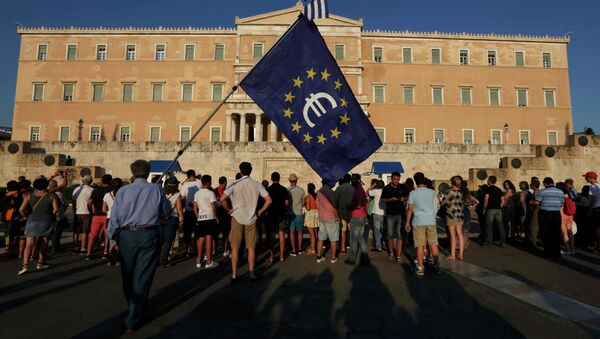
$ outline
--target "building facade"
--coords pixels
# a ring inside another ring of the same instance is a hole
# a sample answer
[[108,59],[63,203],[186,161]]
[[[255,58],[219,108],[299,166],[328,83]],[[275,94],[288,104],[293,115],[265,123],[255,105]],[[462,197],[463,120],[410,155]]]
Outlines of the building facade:
[[[187,141],[199,125],[234,86],[269,49],[296,18],[303,5],[299,3],[295,7],[246,18],[235,18],[235,28],[18,28],[21,40],[14,109],[13,141]],[[568,37],[561,37],[427,32],[363,30],[363,21],[332,15],[327,19],[318,19],[316,23],[361,104],[385,143],[521,144],[564,145],[572,131],[572,119],[567,56]],[[285,138],[244,92],[239,88],[226,102],[195,140],[200,141],[285,141]]]

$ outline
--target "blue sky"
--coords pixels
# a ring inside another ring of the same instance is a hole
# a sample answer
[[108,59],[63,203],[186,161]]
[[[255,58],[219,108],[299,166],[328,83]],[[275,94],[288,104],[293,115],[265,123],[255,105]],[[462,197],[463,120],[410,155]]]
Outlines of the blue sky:
[[[568,31],[574,32],[569,48],[569,59],[571,91],[575,130],[580,131],[587,126],[600,133],[600,105],[594,103],[600,92],[600,0],[544,0],[505,0],[501,2],[476,0],[451,1],[439,0],[420,1],[382,0],[373,1],[355,0],[329,0],[330,12],[352,18],[363,18],[366,29],[389,29],[400,30],[495,33],[510,33],[562,35]],[[16,22],[26,26],[101,26],[108,27],[113,26],[234,27],[234,16],[244,17],[293,6],[297,0],[233,0],[219,1],[195,0],[179,1],[150,0],[136,1],[114,0],[93,1],[89,0],[7,0],[0,3],[0,44],[4,46],[0,58],[0,125],[11,126],[18,56],[19,38],[16,32]]]

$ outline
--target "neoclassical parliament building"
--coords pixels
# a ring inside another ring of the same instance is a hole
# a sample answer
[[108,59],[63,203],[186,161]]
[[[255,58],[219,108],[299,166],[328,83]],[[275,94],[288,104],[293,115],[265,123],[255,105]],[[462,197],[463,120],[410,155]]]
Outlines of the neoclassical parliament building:
[[[230,90],[274,44],[303,8],[299,2],[295,7],[245,18],[235,18],[235,28],[77,28],[19,27],[20,49],[14,108],[13,141],[150,141],[188,141],[197,127]],[[568,37],[401,31],[363,30],[363,19],[355,20],[331,14],[329,18],[315,21],[360,103],[383,141],[389,143],[518,144],[563,145],[573,131],[567,55]],[[229,142],[286,141],[285,137],[242,90],[238,89],[210,121],[195,141]]]

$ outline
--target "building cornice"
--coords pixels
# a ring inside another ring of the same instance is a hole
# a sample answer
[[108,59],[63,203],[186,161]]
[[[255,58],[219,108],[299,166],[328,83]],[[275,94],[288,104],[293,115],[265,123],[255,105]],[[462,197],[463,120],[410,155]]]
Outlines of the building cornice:
[[43,27],[20,27],[16,30],[18,34],[46,34],[51,35],[58,34],[91,35],[104,34],[108,35],[139,34],[178,35],[214,34],[236,34],[236,29],[231,27],[200,28],[196,27],[131,27],[72,27]]
[[408,38],[427,39],[478,40],[508,41],[529,42],[567,43],[570,43],[570,38],[567,36],[532,35],[514,34],[476,33],[468,33],[464,32],[460,33],[446,32],[440,32],[436,31],[430,32],[421,32],[406,30],[402,31],[384,30],[377,29],[375,30],[362,30],[362,37],[373,38]]

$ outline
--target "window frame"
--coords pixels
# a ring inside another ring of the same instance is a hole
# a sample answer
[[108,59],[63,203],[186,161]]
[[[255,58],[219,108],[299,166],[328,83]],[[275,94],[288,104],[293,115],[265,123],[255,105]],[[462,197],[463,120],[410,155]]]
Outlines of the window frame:
[[[526,58],[525,51],[523,50],[515,50],[515,55],[514,53],[515,59],[515,67],[526,67]],[[517,58],[517,53],[521,53],[522,55],[522,60],[523,65],[521,66],[518,65]]]
[[[529,105],[529,100],[528,95],[529,89],[527,88],[517,88],[515,89],[516,97],[516,101],[517,107],[528,107]],[[519,91],[525,91],[525,101],[526,99],[525,105],[520,105],[519,100]]]
[[[43,82],[34,82],[32,85],[32,102],[42,102],[44,101],[45,91],[45,83]],[[41,86],[41,96],[40,100],[36,100],[36,88],[37,86]]]
[[[184,61],[195,61],[196,59],[195,55],[196,51],[196,44],[191,43],[187,43],[185,44],[184,45]],[[193,48],[192,53],[192,57],[191,59],[187,59],[187,50],[188,46],[190,46]]]
[[[334,56],[335,60],[343,61],[346,57],[346,46],[345,44],[337,43],[335,44],[334,45]],[[337,52],[338,52],[337,48],[340,47],[341,47],[341,58],[338,58]]]
[[[41,137],[42,129],[41,125],[30,125],[29,128],[29,141],[41,141]],[[38,128],[37,136],[37,140],[33,138],[33,128]]]
[[[432,104],[433,105],[444,105],[444,86],[434,85],[436,86],[431,86]],[[441,91],[441,103],[435,103],[435,97],[434,93],[435,89],[440,89]]]
[[[414,63],[413,50],[413,48],[409,46],[403,46],[401,47],[402,63],[405,64],[410,64]],[[410,51],[410,62],[406,62],[404,53],[405,51],[405,49]]]
[[[491,129],[490,132],[490,144],[498,145],[502,145],[503,143],[503,139],[502,130],[500,129]],[[500,136],[499,141],[499,143],[495,143],[494,140],[494,132],[498,132],[499,136]]]
[[[91,102],[102,102],[104,101],[104,97],[105,91],[104,92],[105,87],[105,83],[96,82],[94,83],[93,81],[92,86],[92,95]],[[100,100],[95,100],[96,96],[96,86],[101,86],[102,89],[101,96]]]
[[[548,130],[546,131],[547,137],[547,145],[554,146],[558,145],[559,135],[559,134],[558,130]],[[554,144],[550,143],[550,133],[554,133],[555,135],[555,142]]]
[[[531,145],[531,131],[529,130],[519,130],[519,144],[522,145]],[[527,143],[523,143],[522,134],[520,134],[524,132],[527,133]]]
[[[470,61],[470,50],[467,48],[461,48],[463,47],[459,48],[459,65],[463,66],[467,66],[471,64]],[[466,57],[466,63],[462,64],[461,53],[462,51],[466,51],[467,52]]]
[[[126,142],[130,142],[131,140],[132,130],[131,126],[119,126],[119,141]],[[128,134],[128,140],[123,140],[123,130],[124,128],[128,128],[129,129]]]
[[[89,129],[89,136],[88,140],[91,142],[101,141],[102,137],[102,126],[90,126]],[[98,140],[94,140],[94,135],[93,130],[94,128],[98,128]]]
[[[161,126],[151,125],[148,130],[149,131],[148,140],[150,142],[160,142],[162,139],[162,128]],[[154,141],[153,139],[152,141],[152,130],[156,128],[158,128],[158,140]]]
[[[211,85],[211,89],[210,98],[212,102],[218,102],[222,101],[225,94],[225,82],[212,82]],[[221,87],[221,94],[219,99],[217,100],[215,100],[215,95],[214,97],[215,91],[215,89],[217,85],[220,85]]]
[[[542,64],[542,68],[550,68],[554,67],[552,66],[553,62],[552,61],[553,57],[552,56],[552,52],[548,51],[542,51],[542,55],[541,60]],[[546,53],[549,57],[549,65],[547,66],[545,65],[544,56]]]
[[[209,132],[210,130],[209,141],[212,142],[222,142],[222,126],[218,125],[214,125],[216,126],[210,126]],[[213,130],[215,130],[218,129],[219,133],[219,140],[217,141],[213,140]],[[191,134],[190,137],[191,139]]]
[[[167,45],[166,43],[157,43],[159,44],[155,44],[154,55],[154,60],[157,61],[166,61]],[[159,46],[163,46],[162,57],[162,59],[159,59],[159,54],[158,48]]]
[[[475,130],[471,128],[463,128],[462,131],[462,138],[463,144],[471,144],[475,144],[475,134],[474,136]],[[466,142],[465,139],[465,133],[466,131],[470,131],[471,133],[471,142],[469,143]]]
[[[129,102],[133,102],[135,97],[135,82],[122,82],[122,91],[121,102],[127,103]],[[131,99],[127,101],[126,99],[125,101],[125,87],[127,86],[131,86]]]
[[[373,84],[373,98],[372,103],[377,104],[382,104],[386,103],[386,85],[384,84]],[[382,88],[382,101],[380,102],[376,101],[376,88]]]
[[[62,85],[63,85],[62,96],[62,102],[72,102],[74,101],[75,93],[75,89],[76,83],[74,82],[63,82]],[[71,100],[65,100],[66,98],[66,90],[67,86],[72,86]]]
[[[225,48],[226,48],[224,43],[214,43],[213,46],[214,51],[213,60],[218,61],[224,61],[225,59]],[[217,58],[217,48],[218,46],[222,47],[222,55],[220,59]]]
[[[412,128],[408,127],[410,128],[404,128],[403,131],[404,143],[407,144],[412,144],[416,143],[416,128]],[[407,133],[406,135],[407,130],[412,130],[412,138],[413,138],[412,142],[407,142]]]
[[[496,49],[486,49],[487,59],[487,64],[489,67],[493,67],[498,66],[498,53]],[[494,54],[494,58],[493,56],[494,62],[493,64],[490,64],[490,52],[493,52]]]
[[[260,60],[265,55],[265,51],[264,49],[265,43],[263,42],[253,42],[252,45],[252,59],[255,60]],[[260,57],[257,57],[255,53],[256,50],[254,49],[258,46],[262,47],[261,48],[261,53]]]
[[[67,142],[71,141],[71,126],[59,126],[58,131],[58,140],[61,142]],[[68,135],[67,140],[62,140],[62,132],[63,128],[67,128],[68,130]]]
[[[164,102],[164,82],[155,82],[151,83],[152,87],[151,96],[151,101],[155,103]],[[155,86],[160,86],[161,90],[160,92],[160,96],[159,100],[156,100],[155,95]]]
[[[460,94],[461,106],[471,106],[473,105],[472,94],[472,87],[468,86],[460,86]],[[469,98],[468,103],[464,103],[464,99],[463,94],[464,96],[463,90],[466,90],[464,89],[468,90]]]
[[[379,63],[383,63],[385,58],[384,57],[384,52],[385,50],[383,45],[377,44],[373,44],[372,47],[372,62]],[[379,61],[377,61],[375,53],[376,48],[377,49],[381,49],[381,56]]]
[[[125,43],[125,61],[136,61],[137,59],[137,44],[133,43]],[[129,57],[129,46],[133,46],[133,57],[131,60]]]
[[[35,59],[37,61],[46,61],[48,60],[49,48],[49,43],[39,43],[38,45],[37,43],[37,47],[36,51],[37,51]],[[45,46],[46,50],[41,59],[40,57],[40,48],[41,46]]]
[[[195,84],[192,82],[184,82],[182,83],[181,84],[181,102],[193,102],[194,100]],[[185,87],[187,86],[191,86],[191,89],[190,100],[185,100]]]
[[[107,56],[108,44],[106,43],[102,43],[104,44],[96,44],[96,56],[95,60],[98,61],[105,61],[107,60]],[[103,58],[101,60],[100,55],[100,49],[99,51],[100,46],[104,46]]]
[[386,127],[374,127],[378,136],[380,135],[377,132],[377,130],[379,130],[383,131],[383,136],[382,143],[386,143],[387,141],[387,132]]
[[[442,48],[440,47],[431,47],[430,50],[430,58],[431,64],[436,65],[442,64],[443,63],[442,58]],[[433,50],[438,50],[439,52],[439,61],[438,63],[434,63],[433,56]]]
[[[192,126],[180,126],[179,129],[179,142],[187,142],[191,139],[192,135]],[[189,139],[184,141],[185,140],[182,140],[182,133],[184,128],[188,128],[189,130]]]
[[[432,139],[434,144],[443,144],[446,142],[446,138],[445,129],[441,128],[434,128],[432,129],[433,133],[433,137]],[[442,137],[441,142],[437,142],[436,135],[436,131],[441,131],[442,133]]]
[[[501,87],[488,87],[488,103],[490,107],[498,107],[502,106],[501,93]],[[492,90],[497,90],[498,98],[498,103],[497,105],[493,105],[492,102],[492,98],[491,93],[492,95]]]
[[[78,43],[67,43],[66,46],[66,53],[65,60],[68,61],[76,61],[77,59],[78,47]],[[73,59],[69,59],[69,49],[70,47],[74,47],[75,49],[74,57]]]
[[[402,85],[403,104],[410,105],[414,105],[416,102],[415,98],[416,94],[416,86],[414,85],[410,85],[406,84],[408,85]],[[407,103],[406,100],[406,88],[411,88],[412,90],[412,99],[410,103]]]
[[[544,101],[544,107],[547,108],[556,108],[557,106],[557,99],[556,92],[557,92],[555,88],[543,88],[542,91],[543,91]],[[551,106],[548,105],[546,93],[548,92],[552,92],[553,105]]]

